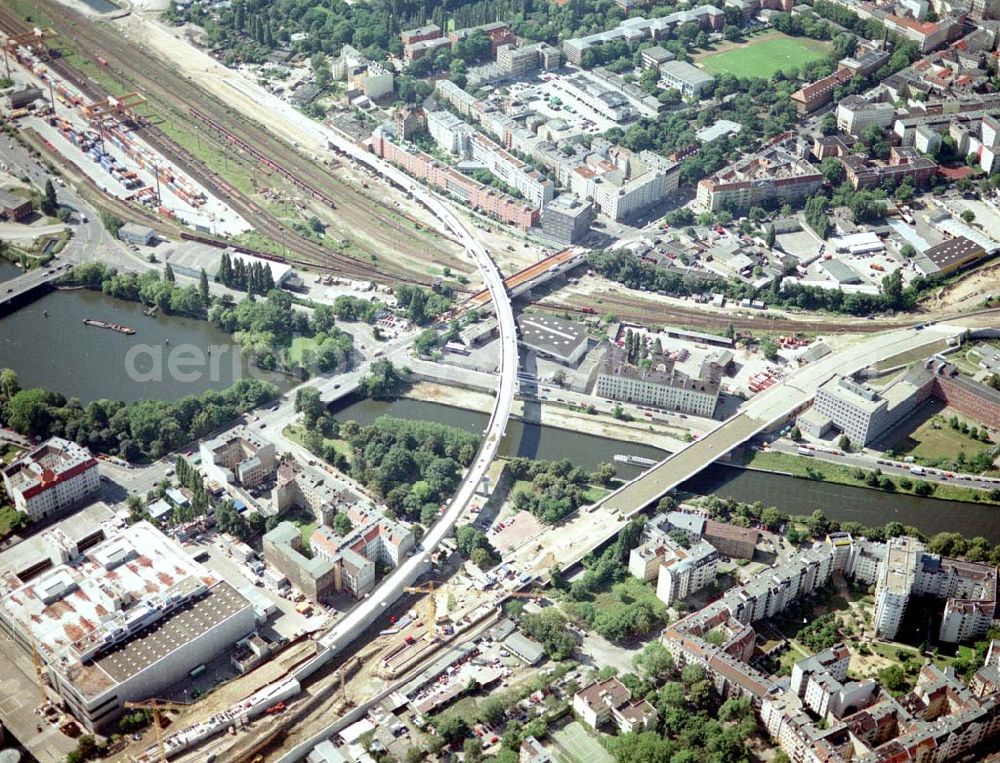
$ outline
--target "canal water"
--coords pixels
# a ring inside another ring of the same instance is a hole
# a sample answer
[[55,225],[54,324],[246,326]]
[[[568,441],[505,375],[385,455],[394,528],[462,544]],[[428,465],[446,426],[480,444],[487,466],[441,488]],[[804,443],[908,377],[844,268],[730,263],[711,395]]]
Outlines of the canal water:
[[680,488],[685,491],[703,495],[713,494],[749,503],[760,501],[766,506],[775,506],[784,513],[804,515],[819,509],[828,517],[842,522],[853,521],[869,526],[876,526],[895,521],[916,527],[928,535],[944,532],[959,532],[968,537],[983,536],[993,543],[1000,543],[1000,506],[919,497],[822,482],[713,464]]
[[[713,464],[680,488],[684,491],[704,495],[714,494],[749,503],[759,500],[788,514],[808,514],[819,508],[829,517],[841,521],[855,521],[871,527],[895,521],[916,527],[929,535],[944,531],[958,531],[969,537],[982,535],[994,543],[1000,543],[1000,507],[893,494],[849,486],[837,485]],[[549,460],[566,458],[590,472],[601,462],[610,462],[618,452],[661,460],[665,453],[652,446],[620,441],[512,420],[499,450],[503,456],[519,455]],[[392,402],[365,400],[351,402],[337,409],[334,414],[341,421],[351,419],[367,424],[382,415],[436,421],[480,434],[487,421],[486,415],[436,403],[400,398]],[[642,469],[616,464],[620,477],[631,478],[639,474]]]
[[[605,438],[511,419],[507,428],[507,435],[500,445],[500,456],[521,456],[546,460],[570,459],[574,464],[591,472],[601,463],[612,462],[616,454],[639,456],[659,460],[665,457],[665,452],[658,448],[647,445],[611,440]],[[370,423],[380,416],[387,415],[403,418],[435,421],[480,435],[488,422],[487,414],[431,402],[403,398],[392,401],[356,400],[334,410],[336,418],[341,421],[352,419],[364,424]],[[621,464],[615,464],[621,477],[631,478],[641,473],[642,469]]]
[[[251,374],[249,365],[230,335],[206,321],[166,315],[146,316],[141,304],[116,300],[91,290],[53,291],[0,318],[0,367],[14,368],[22,388],[42,386],[86,402],[103,398],[128,401],[151,399],[171,401],[210,389],[225,389],[235,380]],[[85,325],[84,319],[97,319],[134,328],[134,336]],[[252,369],[252,376],[269,379],[285,389],[291,386],[285,377]],[[0,267],[0,279],[18,274],[17,268]]]

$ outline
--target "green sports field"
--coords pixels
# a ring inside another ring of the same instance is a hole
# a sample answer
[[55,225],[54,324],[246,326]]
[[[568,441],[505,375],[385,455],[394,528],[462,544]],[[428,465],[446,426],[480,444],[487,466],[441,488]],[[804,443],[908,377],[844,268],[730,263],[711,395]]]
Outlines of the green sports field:
[[725,43],[716,50],[695,56],[695,62],[710,74],[728,73],[741,77],[758,77],[769,79],[778,71],[785,71],[826,57],[832,49],[829,43],[807,38],[794,38],[778,32],[770,32],[750,39],[741,43]]

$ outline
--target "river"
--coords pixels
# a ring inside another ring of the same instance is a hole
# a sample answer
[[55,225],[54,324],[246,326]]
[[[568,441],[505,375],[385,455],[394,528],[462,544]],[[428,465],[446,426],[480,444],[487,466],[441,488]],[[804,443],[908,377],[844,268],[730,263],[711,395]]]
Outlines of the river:
[[895,521],[916,527],[928,535],[944,531],[959,532],[969,538],[980,535],[995,543],[1000,543],[1000,507],[996,506],[887,493],[883,491],[816,481],[714,464],[683,485],[682,490],[703,495],[713,494],[749,503],[760,501],[766,506],[774,505],[784,513],[806,515],[819,508],[830,518],[840,521],[854,521],[869,526],[876,526]]
[[[772,505],[789,514],[808,514],[819,508],[829,517],[841,521],[856,521],[868,526],[878,526],[894,520],[915,527],[930,535],[943,531],[958,531],[969,537],[982,535],[994,543],[1000,543],[1000,507],[885,493],[880,491],[812,481],[780,475],[740,469],[716,464],[682,486],[682,490],[703,495],[714,494],[750,503],[760,500],[766,506]],[[566,458],[590,472],[601,462],[611,462],[615,454],[622,453],[657,459],[663,458],[664,452],[652,446],[612,440],[592,435],[511,420],[500,453],[506,456],[518,455],[550,460]],[[436,421],[480,434],[486,423],[487,415],[435,403],[403,398],[392,402],[364,400],[350,402],[334,411],[340,421],[351,419],[367,424],[382,415]],[[639,475],[641,469],[616,464],[620,477],[629,478]]]
[[[171,401],[210,389],[223,389],[249,373],[249,365],[230,336],[207,321],[167,315],[145,316],[143,305],[117,300],[91,290],[53,291],[0,318],[0,367],[13,367],[23,388],[42,386],[86,402],[102,398],[130,401],[149,399]],[[137,330],[133,336],[85,325],[82,320],[90,318],[126,325]],[[0,280],[18,275],[18,269],[0,262]],[[285,377],[270,374],[267,378],[286,390],[291,385]]]
[[[507,429],[507,434],[500,446],[500,456],[520,456],[549,460],[569,459],[576,465],[588,471],[594,470],[601,462],[612,462],[616,454],[634,455],[658,460],[664,458],[665,452],[652,446],[617,441],[591,435],[511,419]],[[372,422],[381,415],[388,415],[410,419],[431,420],[481,435],[488,421],[486,413],[465,410],[437,403],[402,398],[392,401],[356,400],[336,409],[335,414],[339,421],[353,419],[363,424]],[[620,477],[631,478],[641,473],[642,469],[615,463]]]

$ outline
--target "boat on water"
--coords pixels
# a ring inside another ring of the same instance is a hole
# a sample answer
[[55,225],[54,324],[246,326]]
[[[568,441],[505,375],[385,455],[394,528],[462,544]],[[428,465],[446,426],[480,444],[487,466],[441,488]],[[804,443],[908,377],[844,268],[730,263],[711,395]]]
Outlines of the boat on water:
[[657,462],[656,460],[644,457],[632,455],[617,454],[613,457],[615,462],[632,466],[649,467],[655,466]]
[[135,329],[120,324],[94,319],[84,319],[83,322],[86,325],[116,331],[124,334],[131,335],[136,333]]

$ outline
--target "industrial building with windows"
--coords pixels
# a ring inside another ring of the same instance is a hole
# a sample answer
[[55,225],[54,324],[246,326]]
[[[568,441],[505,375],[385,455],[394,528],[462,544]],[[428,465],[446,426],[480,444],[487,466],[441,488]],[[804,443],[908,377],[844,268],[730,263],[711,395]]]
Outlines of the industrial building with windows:
[[32,522],[81,506],[101,489],[97,462],[85,446],[60,438],[51,438],[3,469],[3,480],[7,493],[17,510],[26,514]]
[[685,375],[675,369],[673,360],[664,355],[651,357],[649,367],[628,363],[623,349],[615,345],[611,345],[597,376],[594,392],[599,396],[620,401],[641,404],[710,418],[714,414],[720,391],[720,382],[715,374],[708,378],[696,379]]
[[23,581],[8,571],[2,580],[5,588],[0,604],[0,630],[28,653],[37,652],[47,681],[88,731],[101,731],[122,714],[125,702],[142,701],[157,695],[184,678],[193,669],[230,651],[236,642],[253,632],[256,624],[253,604],[232,586],[195,561],[176,543],[147,522],[138,522],[83,552],[63,533],[53,533],[50,544],[54,566],[34,578]]

